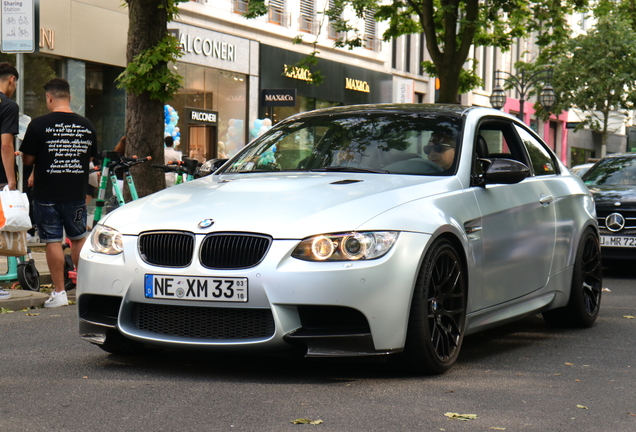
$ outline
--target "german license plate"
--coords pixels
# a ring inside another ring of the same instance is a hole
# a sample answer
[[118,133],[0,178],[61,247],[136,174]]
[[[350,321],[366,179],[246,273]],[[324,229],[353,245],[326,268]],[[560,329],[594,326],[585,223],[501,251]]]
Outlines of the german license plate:
[[611,247],[617,247],[636,248],[636,237],[611,236],[601,236],[600,241],[600,246]]
[[203,277],[145,274],[145,285],[144,289],[146,298],[198,300],[230,302],[248,302],[248,278],[214,277]]

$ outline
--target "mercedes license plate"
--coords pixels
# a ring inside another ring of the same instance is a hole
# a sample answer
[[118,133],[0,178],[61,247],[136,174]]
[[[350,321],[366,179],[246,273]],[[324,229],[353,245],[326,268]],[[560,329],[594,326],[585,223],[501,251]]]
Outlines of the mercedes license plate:
[[603,235],[600,239],[600,245],[607,247],[617,247],[636,248],[636,237],[612,236],[607,236]]
[[211,301],[236,302],[247,302],[248,298],[248,278],[216,277],[202,277],[167,275],[159,275],[145,274],[145,298],[172,299],[200,300]]

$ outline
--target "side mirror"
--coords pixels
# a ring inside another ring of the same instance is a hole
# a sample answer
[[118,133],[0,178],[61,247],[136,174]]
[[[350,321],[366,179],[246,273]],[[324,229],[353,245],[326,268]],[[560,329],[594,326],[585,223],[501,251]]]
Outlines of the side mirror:
[[529,168],[525,164],[511,159],[498,158],[494,159],[479,159],[478,161],[484,168],[484,173],[472,177],[472,186],[484,186],[487,184],[515,184],[520,182],[524,179],[529,176],[530,172]]
[[202,164],[199,168],[199,173],[200,177],[203,177],[213,173],[230,159],[210,159]]

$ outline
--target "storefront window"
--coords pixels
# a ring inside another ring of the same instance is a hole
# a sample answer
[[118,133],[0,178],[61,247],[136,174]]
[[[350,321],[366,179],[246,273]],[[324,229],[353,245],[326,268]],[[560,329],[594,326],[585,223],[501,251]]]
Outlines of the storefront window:
[[85,80],[86,84],[85,95],[85,115],[95,126],[98,138],[98,145],[100,150],[113,150],[125,132],[125,122],[126,94],[124,90],[116,88],[116,78],[123,72],[123,68],[92,63],[85,63]]
[[[202,162],[209,159],[233,155],[246,145],[247,82],[247,75],[184,63],[178,63],[178,71],[184,78],[184,88],[168,103],[178,114],[177,130],[179,143],[175,149],[182,151],[184,155],[195,158]],[[196,124],[186,117],[186,108],[194,108],[218,112],[218,119],[216,125],[206,125]]]
[[577,165],[588,163],[590,158],[594,158],[594,151],[588,149],[572,147],[571,150],[571,159],[570,166],[573,167]]
[[292,115],[313,110],[344,105],[342,103],[323,100],[310,97],[298,96],[297,99],[296,106],[292,107],[270,107],[265,109],[265,117],[272,119],[273,124],[274,124]]
[[[20,77],[24,90],[23,106],[20,107],[20,111],[28,115],[32,118],[43,115],[48,113],[43,86],[50,79],[57,76],[61,76],[62,66],[62,61],[52,58],[42,57],[32,54],[26,54],[23,56],[24,62],[24,71]],[[9,62],[16,67],[16,55],[0,53],[0,62]],[[17,99],[17,94],[14,94],[13,99]]]

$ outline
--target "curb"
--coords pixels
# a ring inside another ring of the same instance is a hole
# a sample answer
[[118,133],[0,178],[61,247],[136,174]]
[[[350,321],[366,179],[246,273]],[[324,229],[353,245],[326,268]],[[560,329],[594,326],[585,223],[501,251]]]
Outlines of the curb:
[[12,290],[8,290],[11,294],[11,298],[3,300],[0,300],[0,308],[16,311],[27,309],[43,307],[44,303],[49,296],[50,295],[36,291]]
[[[11,298],[0,300],[0,309],[15,311],[20,311],[26,309],[42,308],[45,302],[51,294],[38,291],[33,291],[18,289],[11,289],[12,282],[8,284],[0,284],[2,288],[11,293]],[[51,284],[51,279],[49,274],[40,274],[40,286]],[[76,301],[75,289],[74,289],[67,292],[69,301]]]

